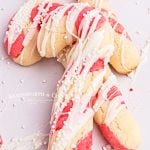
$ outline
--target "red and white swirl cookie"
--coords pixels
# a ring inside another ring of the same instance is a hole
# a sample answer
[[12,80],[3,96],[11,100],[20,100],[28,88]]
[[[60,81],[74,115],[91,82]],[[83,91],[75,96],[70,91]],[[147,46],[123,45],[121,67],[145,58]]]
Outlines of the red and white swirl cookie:
[[[140,139],[140,135],[139,130],[135,121],[123,102],[122,95],[117,86],[116,80],[114,76],[107,73],[108,68],[107,66],[110,61],[111,64],[110,56],[118,54],[118,52],[114,53],[114,35],[112,27],[114,20],[110,21],[110,18],[106,12],[98,10],[93,7],[86,4],[75,3],[67,4],[52,3],[48,1],[37,2],[30,0],[15,15],[10,23],[5,40],[5,46],[10,56],[18,63],[22,65],[29,65],[35,63],[42,57],[60,57],[62,54],[65,59],[65,65],[66,69],[63,76],[59,82],[53,105],[50,124],[51,128],[49,142],[49,149],[58,150],[68,150],[72,149],[85,150],[90,150],[92,146],[92,140],[93,118],[94,116],[95,121],[99,126],[104,136],[115,149],[134,149],[139,145]],[[122,27],[115,23],[117,27],[114,28],[118,35],[122,31]],[[67,52],[63,50],[66,46],[70,46]],[[124,118],[128,124],[124,127]],[[117,70],[117,65],[113,67]],[[121,60],[116,59],[118,63]],[[126,40],[128,37],[126,33]]]

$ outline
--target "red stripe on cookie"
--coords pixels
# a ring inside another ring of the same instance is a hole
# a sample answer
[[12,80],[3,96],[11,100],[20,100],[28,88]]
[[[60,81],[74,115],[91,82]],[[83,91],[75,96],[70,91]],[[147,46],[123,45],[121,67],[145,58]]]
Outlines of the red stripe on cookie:
[[[125,28],[121,24],[117,22],[117,20],[113,19],[113,18],[109,17],[109,22],[113,29],[114,27],[115,26],[115,29],[114,29],[116,33],[118,33],[118,34],[123,34],[123,32],[125,31]],[[130,37],[127,32],[124,33],[126,38],[130,40],[132,39]],[[116,24],[117,24],[117,25]],[[116,25],[116,26],[115,25]]]
[[84,18],[84,14],[85,14],[89,11],[94,9],[94,7],[85,7],[79,14],[75,23],[75,26],[77,30],[78,30],[82,20]]
[[[63,6],[63,4],[55,3],[53,3],[51,7],[49,9],[48,13],[52,12],[53,11],[57,8],[61,6]],[[45,23],[47,23],[51,16],[50,15],[46,18]]]
[[[105,22],[106,20],[103,15],[99,20],[95,29],[95,31],[101,28]],[[94,17],[90,23],[89,27],[86,34],[87,36],[89,32],[94,21],[95,17]],[[81,37],[82,33],[82,30],[79,36]]]
[[100,29],[102,26],[106,21],[105,17],[103,15],[100,20],[99,19],[98,23],[96,27],[96,30]]
[[64,123],[64,121],[66,121],[69,115],[68,114],[68,113],[72,107],[73,105],[73,101],[71,101],[67,104],[66,108],[65,106],[64,108],[61,115],[60,115],[56,124],[56,128],[55,129],[56,131],[61,129],[63,127]]
[[64,15],[66,15],[67,16],[69,12],[74,6],[71,6],[71,7],[67,9]]
[[[22,43],[23,43],[25,36],[23,30],[19,36],[18,36],[16,40],[11,46],[9,55],[13,58],[15,58],[19,56],[23,48],[24,48]],[[4,41],[4,45],[8,53],[9,50],[8,49],[8,38]]]
[[55,3],[53,3],[51,7],[49,9],[48,13],[52,12],[54,10],[58,7],[63,6],[63,4]]
[[81,140],[78,144],[76,150],[91,150],[92,148],[92,132],[93,131],[89,132],[87,136],[82,139]]
[[98,59],[93,65],[90,69],[90,72],[98,71],[102,69],[104,69],[104,60],[102,59]]
[[97,99],[98,95],[98,92],[95,96],[92,96],[90,101],[87,107],[92,107],[95,103]]
[[111,87],[111,88],[107,94],[107,99],[111,100],[110,101],[114,99],[115,97],[119,96],[123,95],[122,94],[118,89],[116,86],[115,86]]
[[114,149],[117,150],[128,150],[128,148],[124,147],[119,141],[119,140],[110,129],[107,125],[103,124],[99,126],[101,130],[101,131],[103,134],[103,135],[108,142],[109,140],[109,142]]
[[31,22],[34,22],[34,18],[35,18],[39,11],[39,9],[38,11],[39,5],[38,5],[32,9],[31,13],[30,18],[29,18]]

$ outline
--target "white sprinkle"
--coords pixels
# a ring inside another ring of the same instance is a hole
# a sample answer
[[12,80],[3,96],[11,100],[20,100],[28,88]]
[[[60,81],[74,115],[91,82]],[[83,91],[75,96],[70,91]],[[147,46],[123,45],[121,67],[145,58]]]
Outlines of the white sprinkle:
[[136,31],[136,34],[141,35],[141,32],[140,31]]
[[10,63],[8,60],[7,64],[9,65]]
[[135,4],[138,5],[141,3],[138,1],[136,1]]
[[14,138],[13,137],[10,141],[12,142],[16,142],[18,140]]
[[5,82],[6,81],[1,81],[1,85],[2,83],[4,86]]
[[0,8],[0,11],[4,11],[4,8]]
[[43,143],[44,145],[48,144],[47,141],[44,141]]
[[21,129],[25,129],[25,126],[23,125],[22,124]]
[[47,80],[43,80],[42,83],[47,83]]
[[20,100],[23,101],[24,101],[25,98],[24,97],[20,97]]
[[55,127],[55,125],[52,125],[51,128],[54,129]]
[[21,85],[24,81],[22,78],[20,81]]
[[16,104],[14,102],[13,107],[16,107]]
[[4,99],[1,99],[1,103],[4,103]]

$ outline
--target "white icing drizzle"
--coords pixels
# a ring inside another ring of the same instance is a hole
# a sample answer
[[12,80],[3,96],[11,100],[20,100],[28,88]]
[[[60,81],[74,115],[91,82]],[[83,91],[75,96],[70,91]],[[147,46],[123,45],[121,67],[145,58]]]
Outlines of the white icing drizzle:
[[[38,46],[36,44],[38,43],[34,42],[34,44],[32,46],[30,56],[31,57],[32,57],[35,50],[36,50],[36,46]],[[19,57],[20,57],[19,63],[22,64],[23,64],[24,56],[25,50],[23,50],[20,55]],[[31,59],[32,58],[30,58],[30,59]]]
[[[49,39],[49,37],[52,32],[50,29],[51,29],[51,25],[53,21],[52,18],[52,17],[55,13],[56,15],[58,11],[59,13],[59,9],[60,10],[65,6],[61,6],[55,9],[56,10],[51,11],[45,20],[42,24],[41,29],[38,36],[38,43],[41,43],[41,44],[42,45],[38,44],[38,48],[41,56],[44,57],[46,54],[46,46]],[[41,40],[41,36],[44,32],[44,37],[42,43],[40,41]],[[53,51],[56,49],[52,49],[52,53],[56,53]],[[48,21],[47,23],[47,18],[49,18]]]
[[[120,44],[122,45],[121,52],[121,64],[123,68],[124,69],[129,72],[133,71],[131,70],[133,69],[129,69],[128,66],[125,65],[124,58],[124,50],[125,52],[124,47],[125,49],[124,43],[125,45],[124,41],[126,38],[127,31],[126,33],[125,28],[123,32],[121,35],[120,40]],[[104,10],[107,11],[107,17],[106,17],[108,22],[109,22],[109,18],[111,18],[115,20],[116,22],[114,26],[113,27],[114,32],[117,32],[115,31],[117,26],[119,23],[118,19],[116,17],[113,13],[112,11]],[[94,2],[95,7],[101,9],[102,1],[103,0],[96,0],[96,2]]]
[[[101,105],[104,103],[105,99],[102,98],[101,93],[101,86],[100,88],[97,93],[98,93],[98,96],[94,105],[93,104],[93,108],[94,112],[97,112]],[[103,78],[106,73],[106,68],[105,71],[101,72],[101,74],[99,75],[103,76],[100,78]],[[104,73],[104,74],[103,75],[103,73]],[[102,80],[102,82],[103,82],[103,81]]]
[[[44,0],[44,1],[40,3],[38,8],[38,12],[34,19],[33,18],[33,23],[31,25],[28,30],[28,33],[27,33],[23,42],[23,46],[27,46],[30,41],[33,37],[37,29],[37,27],[44,18],[48,15],[48,11],[49,9],[52,5],[52,3],[50,1],[46,0]],[[47,7],[46,5],[47,3]]]
[[64,6],[66,7],[62,7],[62,9],[61,9],[55,14],[51,17],[52,21],[51,28],[50,32],[51,30],[51,46],[52,56],[55,57],[56,57],[55,49],[54,44],[55,46],[55,35],[57,27],[60,22],[60,21],[64,15],[67,10],[71,7],[72,7],[73,4],[69,4],[69,5]]
[[118,114],[119,112],[126,108],[126,105],[125,104],[121,104],[122,96],[118,96],[116,97],[110,102],[107,112],[105,119],[104,123],[105,122],[109,127],[110,124]]
[[[84,17],[81,22],[80,27],[79,25],[78,35],[81,35],[81,39],[85,39],[85,37],[90,35],[87,29],[89,29],[90,24],[93,18],[94,18],[95,22],[95,23],[92,27],[92,29],[90,26],[90,31],[91,29],[90,33],[93,33],[96,28],[96,20],[98,23],[98,21],[101,17],[100,12],[98,10],[94,9],[94,10],[89,11],[91,12],[86,12],[88,13],[84,15]],[[95,20],[95,18],[93,17],[97,16],[97,18],[100,18]],[[83,26],[84,25],[86,26]]]
[[[106,124],[109,126],[112,121],[113,121],[120,111],[121,111],[126,108],[126,105],[121,103],[123,101],[123,97],[122,95],[118,96],[117,96],[110,101],[107,97],[107,93],[110,91],[113,86],[114,86],[118,87],[116,79],[114,75],[112,73],[107,80],[102,86],[101,91],[102,95],[102,99],[108,100],[109,102],[109,104],[108,108],[104,122]],[[115,92],[111,93],[112,94],[108,97],[111,97],[119,91],[118,88]]]
[[102,19],[101,18],[101,14],[97,13],[99,14],[96,14],[95,18],[94,16],[94,20],[89,30],[89,34],[88,32],[89,35],[94,32],[95,29],[97,25],[98,20]]
[[8,27],[9,29],[7,33],[8,41],[8,54],[10,54],[11,46],[15,41],[19,35],[20,35],[22,31],[25,27],[30,17],[31,9],[32,11],[33,7],[37,4],[37,1],[35,0],[30,0],[26,2],[15,15],[10,23],[10,25]]
[[78,36],[74,34],[75,24],[76,21],[80,13],[85,7],[90,6],[86,4],[74,4],[74,6],[71,10],[67,17],[66,24],[66,29],[68,33],[77,39],[79,39],[79,37]]
[[94,4],[94,5],[96,8],[100,8],[101,10],[102,2],[104,0],[96,0]]

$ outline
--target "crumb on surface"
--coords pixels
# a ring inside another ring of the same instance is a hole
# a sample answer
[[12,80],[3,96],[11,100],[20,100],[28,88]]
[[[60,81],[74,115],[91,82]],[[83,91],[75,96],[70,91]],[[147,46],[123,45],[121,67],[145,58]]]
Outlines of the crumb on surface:
[[23,125],[22,124],[21,129],[25,129],[25,125]]
[[21,85],[24,81],[22,78],[20,81]]
[[147,12],[149,16],[150,13],[150,8],[147,8]]
[[135,1],[135,5],[139,5],[140,3],[140,1]]
[[4,8],[2,7],[1,6],[0,11],[4,11]]
[[133,90],[133,88],[130,88],[129,91],[132,92]]
[[16,107],[16,104],[14,102],[13,107]]

